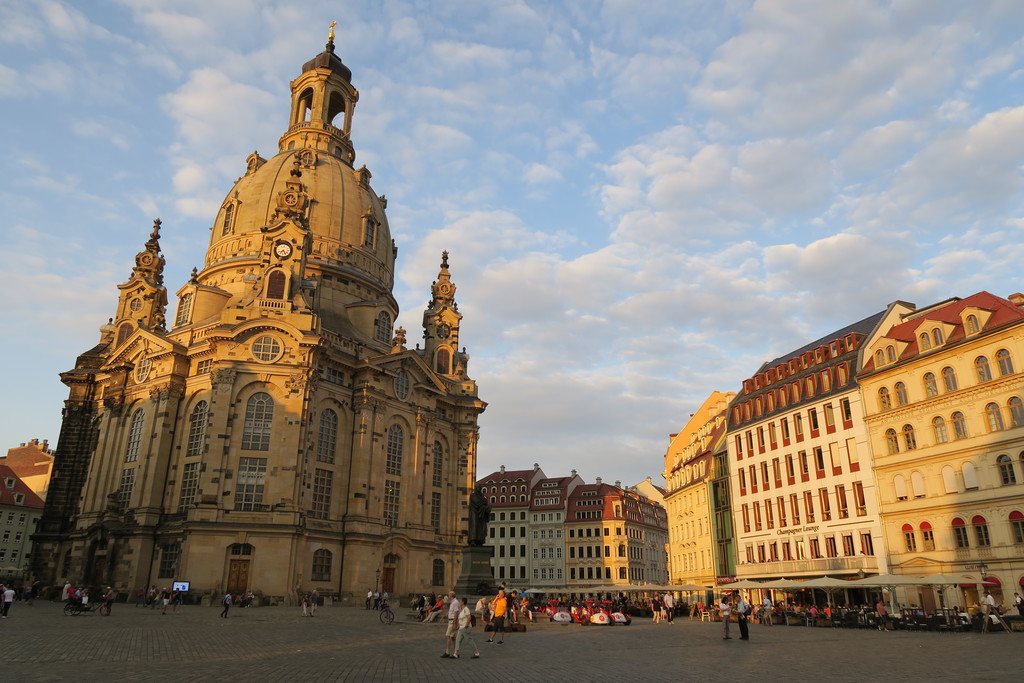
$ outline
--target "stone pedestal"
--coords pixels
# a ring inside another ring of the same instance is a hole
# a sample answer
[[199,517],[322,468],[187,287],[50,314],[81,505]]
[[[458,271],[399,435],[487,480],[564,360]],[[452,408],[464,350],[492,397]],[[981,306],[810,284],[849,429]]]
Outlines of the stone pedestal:
[[454,588],[458,596],[492,595],[496,592],[490,563],[494,550],[491,546],[468,546],[463,549],[462,568],[460,576],[455,584]]

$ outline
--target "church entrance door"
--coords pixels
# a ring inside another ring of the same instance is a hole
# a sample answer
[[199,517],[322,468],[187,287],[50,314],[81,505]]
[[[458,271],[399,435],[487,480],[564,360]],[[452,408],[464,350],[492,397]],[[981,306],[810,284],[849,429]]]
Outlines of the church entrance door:
[[227,584],[227,592],[234,594],[243,594],[247,591],[249,574],[249,560],[230,560]]

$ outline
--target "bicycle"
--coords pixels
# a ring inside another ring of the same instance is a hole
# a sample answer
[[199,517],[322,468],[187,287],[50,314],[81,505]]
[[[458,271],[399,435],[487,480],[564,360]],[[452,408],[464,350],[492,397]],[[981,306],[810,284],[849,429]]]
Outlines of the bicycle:
[[379,617],[380,621],[384,624],[389,625],[393,624],[395,617],[395,613],[392,611],[387,603],[384,603]]
[[106,602],[83,604],[81,601],[69,600],[63,610],[65,615],[70,616],[76,616],[85,613],[90,613],[97,610],[103,616],[110,616],[110,605]]

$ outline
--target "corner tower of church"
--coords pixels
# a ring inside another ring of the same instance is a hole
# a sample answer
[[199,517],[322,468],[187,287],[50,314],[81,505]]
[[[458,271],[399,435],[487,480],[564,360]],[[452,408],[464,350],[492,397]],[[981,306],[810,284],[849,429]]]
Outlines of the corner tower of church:
[[475,476],[479,416],[486,407],[467,372],[468,354],[458,348],[460,322],[446,253],[423,320],[425,348],[407,349],[404,329],[393,330],[399,308],[392,292],[397,251],[385,215],[387,200],[372,189],[367,168],[355,168],[351,131],[357,94],[331,36],[325,50],[305,64],[291,86],[289,125],[270,160],[254,151],[214,219],[204,264],[178,290],[173,324],[168,324],[158,221],[120,294],[114,318],[101,327],[100,342],[79,357],[74,369],[60,375],[69,390],[47,506],[35,538],[34,575],[44,583],[72,582],[130,591],[142,585],[190,581],[194,599],[203,594],[255,592],[288,603],[300,592],[317,588],[321,595],[360,595],[373,586],[399,594],[437,591],[454,583],[466,538],[468,499]]

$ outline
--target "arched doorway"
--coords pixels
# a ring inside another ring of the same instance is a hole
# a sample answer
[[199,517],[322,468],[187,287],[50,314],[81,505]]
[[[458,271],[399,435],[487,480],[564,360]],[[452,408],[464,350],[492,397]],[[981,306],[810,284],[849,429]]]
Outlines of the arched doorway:
[[399,559],[396,554],[390,553],[384,556],[383,563],[383,568],[381,576],[381,590],[390,594],[394,593],[395,587],[395,576]]

